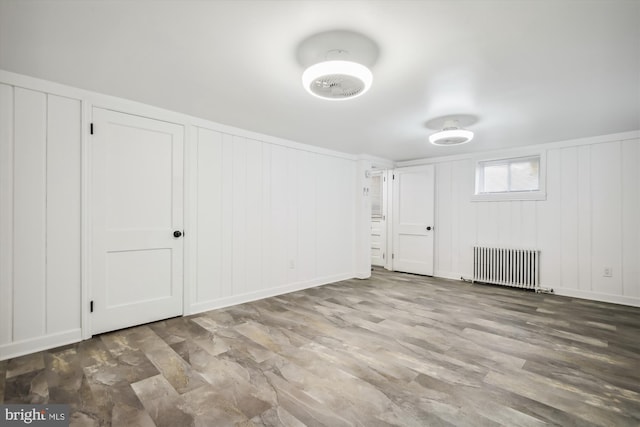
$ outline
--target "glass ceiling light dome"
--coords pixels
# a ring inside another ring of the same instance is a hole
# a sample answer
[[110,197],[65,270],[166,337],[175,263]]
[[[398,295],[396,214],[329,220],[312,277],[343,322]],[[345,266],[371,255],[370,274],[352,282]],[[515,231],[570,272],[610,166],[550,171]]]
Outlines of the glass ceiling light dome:
[[351,99],[362,95],[370,89],[373,79],[371,71],[365,66],[356,62],[345,60],[327,60],[310,66],[304,72],[302,76],[302,83],[304,87],[311,95],[328,100],[335,101]]
[[434,145],[445,146],[459,145],[467,143],[473,139],[474,133],[468,130],[460,128],[457,120],[446,120],[442,130],[429,136],[430,143]]

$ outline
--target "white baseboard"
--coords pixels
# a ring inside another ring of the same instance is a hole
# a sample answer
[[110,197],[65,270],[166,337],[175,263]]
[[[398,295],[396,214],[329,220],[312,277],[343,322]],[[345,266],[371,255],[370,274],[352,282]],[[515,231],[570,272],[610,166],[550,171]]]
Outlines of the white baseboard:
[[78,342],[82,340],[82,329],[74,329],[70,330],[48,335],[6,344],[0,345],[0,360],[4,360],[53,348]]
[[[435,277],[447,279],[456,280],[460,281],[462,276],[466,276],[465,275],[457,273],[447,272],[443,272],[437,271],[439,272],[434,272],[433,278],[434,277]],[[469,275],[465,277],[472,277]]]
[[[571,297],[589,300],[618,304],[631,306],[640,307],[640,297],[624,296],[620,295],[610,294],[567,288],[551,287],[556,295]],[[459,273],[447,272],[441,272],[439,271],[434,273],[434,277],[457,280],[460,280],[460,276],[471,279],[472,275],[470,274],[467,275]]]
[[585,299],[631,306],[640,307],[640,297],[635,297],[618,295],[594,292],[575,289],[559,288],[554,287],[553,289],[555,294],[563,296]]
[[[259,291],[192,304],[189,312],[184,315],[194,314],[215,309],[221,308],[253,301],[318,286],[337,282],[339,281],[351,279],[355,277],[353,273],[329,276],[308,281],[294,283]],[[0,345],[0,361],[3,360],[13,358],[78,342],[83,340],[81,329],[75,329],[62,332],[6,344]]]
[[369,279],[371,276],[371,269],[365,271],[354,273],[356,274],[352,277],[359,279]]
[[351,279],[355,277],[353,273],[339,275],[329,276],[308,281],[294,283],[258,291],[195,303],[191,305],[191,309],[184,315],[189,315],[249,302],[301,290],[345,280]]

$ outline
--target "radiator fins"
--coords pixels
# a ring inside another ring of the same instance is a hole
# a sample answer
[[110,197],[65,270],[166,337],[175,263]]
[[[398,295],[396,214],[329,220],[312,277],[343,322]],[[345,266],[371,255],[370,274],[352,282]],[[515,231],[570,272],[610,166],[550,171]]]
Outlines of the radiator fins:
[[539,275],[540,265],[540,251],[533,249],[519,249],[476,246],[473,247],[474,257],[473,282],[478,282],[506,286],[529,289],[538,291],[540,285],[540,279]]

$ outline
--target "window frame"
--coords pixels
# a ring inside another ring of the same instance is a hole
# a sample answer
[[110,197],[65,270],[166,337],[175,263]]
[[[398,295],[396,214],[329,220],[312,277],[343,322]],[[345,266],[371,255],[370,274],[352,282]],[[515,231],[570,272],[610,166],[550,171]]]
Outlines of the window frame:
[[[510,156],[502,156],[477,158],[475,162],[475,167],[474,184],[472,196],[472,201],[498,201],[521,200],[546,200],[546,151],[537,151],[535,152],[526,152],[520,153]],[[479,191],[484,166],[493,163],[500,163],[509,164],[521,160],[530,159],[533,158],[539,158],[538,183],[540,189],[531,191],[513,191],[481,193]]]

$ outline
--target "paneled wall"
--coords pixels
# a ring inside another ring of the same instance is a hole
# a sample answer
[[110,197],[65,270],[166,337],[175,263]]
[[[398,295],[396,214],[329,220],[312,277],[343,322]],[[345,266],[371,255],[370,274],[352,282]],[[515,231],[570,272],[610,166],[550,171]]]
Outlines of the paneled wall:
[[354,273],[356,161],[344,157],[321,154],[300,148],[294,148],[222,132],[204,127],[196,127],[192,133],[192,166],[195,172],[191,188],[190,238],[194,281],[191,294],[192,302],[189,309],[192,313],[352,277]]
[[[83,129],[83,113],[88,117],[93,106],[181,124],[185,127],[185,204],[184,313],[189,314],[358,276],[356,263],[358,222],[368,226],[368,214],[357,209],[364,201],[357,191],[358,160],[354,156],[254,133],[150,106],[36,79],[0,70],[0,156],[0,360],[78,341],[89,336],[91,317],[88,311],[91,290],[90,275],[83,275],[83,242],[90,244],[89,224],[82,220],[83,208],[91,209],[90,193],[84,200],[82,176],[91,176],[91,165],[82,161],[83,148],[92,142]],[[360,222],[356,215],[367,215]]]
[[[541,285],[566,295],[640,306],[640,175],[637,168],[640,163],[640,140],[634,139],[621,141],[603,137],[599,141],[547,148],[547,200],[541,201],[471,202],[474,185],[474,160],[470,158],[438,162],[436,166],[436,238],[435,271],[437,276],[456,278],[472,276],[472,248],[474,244],[533,248],[541,249]],[[612,277],[604,277],[604,267],[612,268]]]
[[0,84],[0,358],[79,340],[81,334],[81,101],[4,84]]

